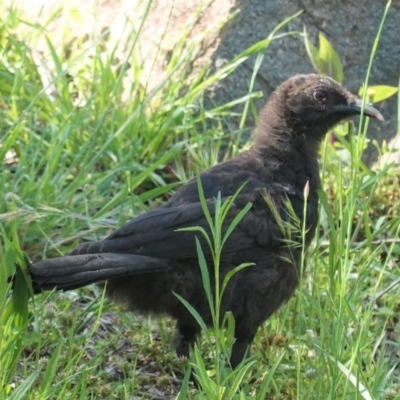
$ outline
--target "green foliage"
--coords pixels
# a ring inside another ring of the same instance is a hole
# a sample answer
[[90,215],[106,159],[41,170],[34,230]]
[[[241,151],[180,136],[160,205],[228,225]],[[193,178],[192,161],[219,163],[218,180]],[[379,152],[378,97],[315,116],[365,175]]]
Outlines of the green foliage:
[[331,44],[325,36],[321,33],[319,33],[319,48],[313,45],[309,38],[304,27],[304,35],[305,45],[308,55],[313,66],[316,71],[320,74],[332,77],[334,79],[339,83],[343,82],[343,70],[341,61],[339,56]]
[[385,100],[396,94],[398,92],[398,88],[396,87],[385,85],[374,85],[372,86],[368,86],[366,92],[364,88],[360,88],[358,95],[362,98],[366,96],[369,102],[373,103],[377,103]]
[[[229,364],[229,356],[234,339],[234,321],[231,312],[224,316],[220,315],[224,292],[230,280],[236,273],[254,264],[246,263],[239,265],[224,276],[220,275],[220,258],[224,244],[237,225],[251,207],[251,203],[247,204],[237,215],[229,225],[223,230],[224,222],[237,197],[240,193],[244,185],[233,195],[223,201],[220,192],[214,202],[214,215],[211,214],[201,185],[201,181],[198,174],[197,179],[200,202],[210,229],[211,236],[201,227],[186,228],[181,230],[198,232],[204,237],[211,251],[213,262],[213,276],[210,277],[209,269],[199,241],[196,237],[196,245],[205,294],[209,305],[213,323],[213,332],[215,340],[215,354],[213,358],[214,363],[211,378],[204,365],[198,348],[195,349],[195,359],[192,367],[199,385],[204,393],[205,398],[226,399],[236,398],[238,390],[252,363],[241,365],[233,372],[229,373],[224,366]],[[195,309],[179,295],[175,294],[191,313],[206,334],[206,338],[210,341],[210,336],[207,332],[207,326]],[[225,340],[224,330],[226,330],[227,340]]]
[[[7,268],[0,268],[0,286],[1,290],[0,315],[0,364],[4,372],[0,375],[0,383],[4,390],[6,395],[11,392],[13,379],[16,367],[24,347],[23,339],[28,325],[28,307],[29,293],[31,290],[27,284],[24,268],[25,261],[19,249],[16,234],[13,238],[16,244],[4,237],[4,246],[0,255],[2,256],[1,265]],[[8,279],[12,276],[8,267],[16,265],[15,275],[13,283],[8,283]],[[13,290],[11,292],[11,286],[13,286]],[[28,385],[25,389],[29,389]]]

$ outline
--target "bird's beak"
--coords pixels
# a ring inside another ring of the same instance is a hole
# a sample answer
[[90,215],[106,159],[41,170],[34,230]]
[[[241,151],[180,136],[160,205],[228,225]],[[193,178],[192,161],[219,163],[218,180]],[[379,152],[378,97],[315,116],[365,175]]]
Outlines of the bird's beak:
[[346,105],[339,105],[334,107],[336,111],[346,112],[350,114],[361,114],[362,111],[364,115],[376,119],[380,121],[384,121],[384,118],[380,112],[370,105],[366,104],[365,103],[363,108],[362,103],[363,102],[359,99],[355,99],[355,100],[351,102]]

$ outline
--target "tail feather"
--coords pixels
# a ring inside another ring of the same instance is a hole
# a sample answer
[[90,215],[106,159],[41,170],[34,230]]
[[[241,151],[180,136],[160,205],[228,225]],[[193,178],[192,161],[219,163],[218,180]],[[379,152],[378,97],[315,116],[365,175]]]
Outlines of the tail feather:
[[167,270],[168,264],[166,260],[145,256],[130,254],[104,253],[94,254],[75,255],[49,259],[31,264],[29,270],[32,279],[34,291],[38,292],[55,289],[60,290],[69,290],[77,288],[93,283],[115,278],[138,274],[160,272]]

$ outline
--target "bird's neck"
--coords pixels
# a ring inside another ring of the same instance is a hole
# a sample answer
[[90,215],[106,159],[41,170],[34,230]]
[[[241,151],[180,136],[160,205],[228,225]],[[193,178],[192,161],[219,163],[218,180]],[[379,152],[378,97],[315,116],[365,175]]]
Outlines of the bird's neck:
[[308,135],[297,131],[294,136],[291,132],[280,127],[279,129],[270,131],[265,135],[255,135],[254,140],[256,147],[268,152],[271,148],[275,154],[279,154],[285,157],[289,156],[297,161],[301,161],[305,163],[318,159],[318,152],[322,141],[318,139],[312,140],[306,136]]
[[270,120],[268,125],[259,124],[257,129],[254,134],[254,148],[262,159],[274,170],[277,175],[286,176],[288,170],[295,172],[296,176],[294,179],[302,186],[308,178],[313,181],[313,188],[318,187],[320,183],[319,178],[318,153],[321,140],[324,135],[317,132],[307,132],[305,127],[285,124],[281,120],[276,125]]
[[286,154],[291,154],[296,158],[305,158],[305,163],[308,159],[313,160],[317,160],[318,151],[322,140],[328,128],[323,124],[318,124],[314,123],[309,127],[307,120],[303,115],[291,111],[283,101],[269,101],[260,114],[256,130],[254,133],[254,140],[257,147],[263,148],[273,147],[275,152]]

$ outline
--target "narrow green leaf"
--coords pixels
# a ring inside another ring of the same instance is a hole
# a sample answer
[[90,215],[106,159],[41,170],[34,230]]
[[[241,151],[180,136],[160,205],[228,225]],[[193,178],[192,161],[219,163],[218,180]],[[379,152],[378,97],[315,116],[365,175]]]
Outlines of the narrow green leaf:
[[247,181],[240,186],[236,192],[225,201],[225,205],[223,211],[222,221],[224,221],[229,211],[232,207],[233,206],[236,199],[243,189],[244,187],[247,183]]
[[335,50],[331,44],[323,34],[319,32],[319,56],[323,63],[323,69],[320,73],[331,77],[340,83],[343,82],[343,70],[340,58],[338,54]]
[[7,374],[5,380],[7,383],[12,381],[15,368],[23,347],[23,340],[28,324],[28,303],[32,290],[29,279],[25,273],[26,266],[23,264],[25,263],[24,256],[21,252],[17,243],[17,238],[15,235],[13,243],[5,236],[1,237],[5,244],[6,251],[6,255],[5,259],[6,263],[13,263],[15,267],[15,271],[11,301],[6,306],[2,317],[4,325],[9,326],[8,330],[12,330],[12,335],[14,336],[13,345],[4,353],[8,355],[8,362],[6,366]]
[[251,209],[252,205],[252,203],[248,203],[235,217],[231,223],[226,231],[223,239],[221,248],[222,248],[228,238],[233,231],[241,220],[242,220],[246,213]]
[[17,388],[8,398],[8,400],[19,400],[24,399],[27,393],[33,386],[40,373],[41,373],[42,367],[40,367],[35,371],[26,379],[25,379],[23,383],[17,387]]
[[229,385],[229,390],[227,394],[227,399],[233,399],[236,394],[237,396],[237,393],[240,387],[244,382],[245,375],[247,374],[249,370],[255,363],[255,361],[251,361],[251,362],[246,363],[235,370],[233,383]]
[[256,265],[253,263],[243,263],[241,264],[233,269],[232,269],[226,274],[224,278],[223,283],[221,290],[221,298],[231,278],[238,272],[244,269]]
[[201,232],[201,233],[205,239],[211,251],[211,254],[214,254],[214,252],[212,244],[210,240],[209,236],[203,227],[195,226],[194,227],[180,228],[176,230],[177,232],[181,231],[182,232],[191,232],[196,231]]
[[214,399],[217,392],[217,387],[215,383],[208,375],[206,367],[200,352],[199,348],[195,344],[194,352],[195,358],[195,362],[192,366],[196,377],[201,389],[207,397],[206,398]]
[[359,380],[346,366],[339,361],[335,359],[332,356],[328,355],[331,359],[339,368],[349,381],[353,384],[356,389],[358,394],[361,395],[364,400],[372,400],[374,399],[371,394],[368,390]]
[[197,237],[196,238],[196,247],[201,273],[204,288],[211,310],[215,309],[214,308],[214,300],[212,294],[210,278],[207,263],[205,259],[204,254],[202,250],[201,245]]
[[320,67],[320,64],[318,48],[315,46],[313,44],[309,38],[305,26],[304,28],[304,40],[307,53],[311,62],[313,66],[316,71],[319,71]]
[[199,324],[204,333],[208,334],[207,333],[207,327],[204,321],[200,315],[183,297],[178,294],[174,292],[173,291],[174,294],[182,303],[193,316],[198,324]]
[[190,363],[186,369],[182,383],[179,393],[177,397],[177,400],[184,400],[188,399],[189,393],[189,383],[191,375],[192,369],[192,365],[191,367]]
[[46,369],[46,370],[41,380],[41,383],[39,387],[39,393],[44,396],[46,396],[48,391],[52,384],[57,370],[59,359],[60,354],[62,349],[64,345],[64,341],[60,341],[57,346],[54,350]]
[[280,365],[281,365],[283,359],[285,355],[285,351],[282,351],[282,352],[269,370],[261,386],[256,398],[258,400],[263,400],[267,397],[267,393],[270,389],[270,386],[275,373]]
[[333,47],[326,37],[321,33],[319,33],[319,48],[313,45],[308,36],[306,29],[304,27],[304,40],[307,53],[312,64],[315,70],[320,74],[332,77],[332,78],[341,83],[343,80],[343,70],[340,58],[338,54]]
[[208,208],[207,202],[205,197],[204,192],[202,185],[201,178],[200,174],[197,174],[196,176],[198,192],[201,205],[208,224],[214,236],[214,227],[210,212]]

